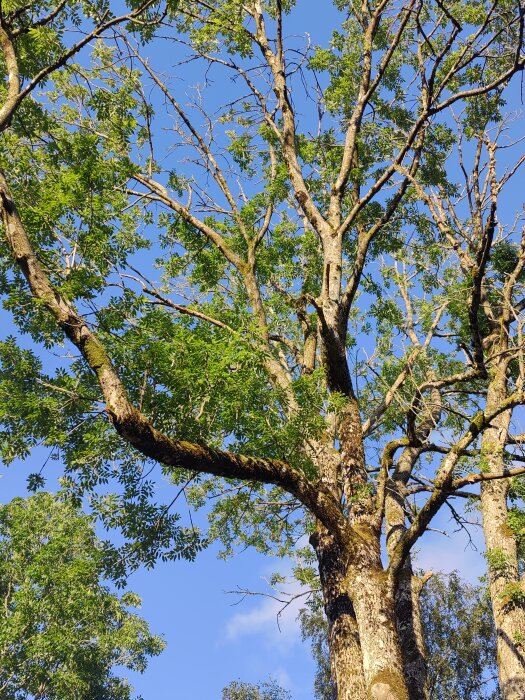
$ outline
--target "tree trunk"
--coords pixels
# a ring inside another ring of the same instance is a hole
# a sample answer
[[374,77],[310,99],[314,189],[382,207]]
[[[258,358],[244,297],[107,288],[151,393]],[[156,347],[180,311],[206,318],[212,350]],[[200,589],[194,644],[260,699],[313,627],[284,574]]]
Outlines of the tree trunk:
[[380,554],[380,533],[364,527],[362,533],[365,541],[358,554],[351,563],[348,570],[348,583],[351,598],[355,612],[362,654],[366,693],[368,700],[409,700],[409,694],[405,678],[401,645],[396,624],[394,583],[387,575],[382,566]]
[[508,484],[507,480],[484,482],[481,487],[481,500],[482,516],[490,575],[490,593],[497,635],[497,659],[501,692],[504,700],[523,700],[525,696],[525,608],[523,602],[524,588],[519,576],[516,540],[507,523],[508,515],[507,500]]
[[353,600],[362,652],[367,697],[371,700],[408,700],[409,695],[404,675],[403,662],[394,609],[394,594],[388,587],[385,574],[381,569],[370,569],[357,575],[354,581],[355,586]]
[[410,700],[428,700],[426,648],[422,626],[420,604],[421,582],[413,573],[411,558],[408,557],[400,573],[395,600],[395,607],[397,627],[403,654],[404,671],[409,693]]
[[[403,655],[405,676],[411,700],[428,700],[426,650],[421,620],[420,603],[421,582],[413,575],[412,560],[409,554],[400,572],[396,593],[396,602],[395,607],[397,624]],[[389,481],[385,504],[385,515],[387,550],[390,554],[395,548],[406,527],[405,501],[406,481],[410,475],[414,463],[421,451],[416,448],[406,448],[400,458],[393,478]]]
[[325,613],[328,621],[328,643],[330,654],[330,663],[332,679],[336,687],[338,700],[367,700],[363,670],[363,662],[355,613],[349,596],[344,561],[341,550],[335,542],[333,537],[319,526],[318,532],[311,536],[311,543],[315,550],[318,560],[321,584],[323,593]]
[[[525,696],[525,588],[519,576],[516,539],[508,524],[508,509],[507,500],[509,484],[507,479],[481,482],[481,508],[489,571],[490,593],[497,635],[497,659],[501,692],[504,700],[523,700]],[[489,473],[503,474],[505,467],[503,453],[510,420],[510,411],[496,417],[483,436],[481,452],[482,458],[481,469]],[[487,411],[491,410],[505,398],[506,382],[503,370],[492,382],[487,395]]]
[[349,561],[348,553],[342,552],[330,534],[320,529],[310,538],[317,555],[322,588],[329,627],[329,643],[332,677],[336,686],[338,700],[409,700],[410,697],[405,680],[401,645],[396,625],[394,586],[382,568],[378,533],[366,532],[363,526],[362,531],[366,538],[358,556]]

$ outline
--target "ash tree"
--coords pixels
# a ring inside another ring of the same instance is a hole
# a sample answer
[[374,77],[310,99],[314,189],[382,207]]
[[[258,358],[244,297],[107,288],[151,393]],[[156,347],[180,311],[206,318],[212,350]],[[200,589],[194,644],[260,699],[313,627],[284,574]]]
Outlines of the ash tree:
[[[461,579],[457,571],[450,574],[435,573],[425,582],[420,597],[421,617],[427,652],[429,697],[434,700],[443,698],[481,700],[500,700],[501,696],[494,682],[497,677],[496,632],[486,584],[474,586]],[[315,697],[319,700],[334,700],[337,696],[331,677],[327,638],[328,629],[322,608],[322,600],[319,593],[314,593],[300,612],[300,620],[303,639],[310,642],[316,666]]]
[[[333,3],[328,15],[333,23],[332,38],[310,42],[301,2],[214,1],[135,5],[118,17],[106,3],[12,5],[2,10],[0,41],[4,63],[0,192],[3,228],[2,291],[15,326],[39,347],[28,349],[14,335],[2,344],[2,456],[7,462],[43,440],[65,463],[64,483],[74,494],[91,493],[91,505],[109,527],[120,527],[128,541],[114,559],[130,566],[164,557],[192,557],[206,542],[173,511],[182,492],[196,508],[211,502],[208,539],[221,539],[227,552],[240,543],[288,555],[305,533],[311,545],[296,551],[298,580],[308,583],[318,576],[327,620],[332,677],[339,700],[429,698],[426,653],[418,599],[423,581],[412,570],[411,551],[442,506],[453,509],[456,497],[482,504],[498,639],[501,691],[505,700],[524,697],[523,599],[516,548],[520,505],[518,407],[524,403],[522,329],[524,248],[519,213],[503,204],[506,189],[522,163],[504,107],[523,68],[523,3],[504,0],[447,3],[421,0]],[[175,483],[172,501],[156,504],[152,496],[156,464]],[[65,342],[68,353],[51,367],[42,363],[43,348],[56,349]],[[515,479],[516,509],[508,509],[509,479]],[[506,546],[493,541],[494,511]],[[106,483],[120,482],[120,491],[109,494]]]

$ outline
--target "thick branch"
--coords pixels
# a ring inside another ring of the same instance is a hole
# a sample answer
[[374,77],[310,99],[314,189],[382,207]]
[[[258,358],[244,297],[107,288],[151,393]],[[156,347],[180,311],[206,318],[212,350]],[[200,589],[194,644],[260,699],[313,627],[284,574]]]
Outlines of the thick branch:
[[26,34],[35,28],[48,25],[60,14],[67,4],[67,0],[61,0],[48,14],[33,22],[28,26],[19,27],[12,32],[12,36],[15,37],[21,34]]
[[0,48],[3,54],[7,69],[8,87],[7,95],[4,103],[0,109],[0,131],[7,127],[11,117],[18,103],[20,87],[20,79],[17,59],[11,39],[9,35],[4,28],[0,26]]
[[45,305],[67,337],[78,349],[96,376],[104,398],[108,415],[119,435],[144,455],[158,462],[177,468],[184,468],[221,477],[276,484],[299,499],[338,539],[344,547],[351,546],[351,533],[335,498],[322,484],[309,481],[304,475],[282,461],[235,454],[172,438],[158,431],[146,417],[131,404],[123,384],[102,343],[68,301],[55,290],[36,256],[17,211],[3,173],[0,172],[0,209],[7,242],[15,260],[25,277],[35,298]]

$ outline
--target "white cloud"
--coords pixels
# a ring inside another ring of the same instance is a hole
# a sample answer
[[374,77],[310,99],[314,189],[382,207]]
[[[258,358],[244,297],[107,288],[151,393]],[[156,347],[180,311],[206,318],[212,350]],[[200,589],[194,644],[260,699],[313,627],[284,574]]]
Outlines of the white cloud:
[[[305,606],[305,597],[300,597],[292,601],[288,606],[284,607],[284,603],[269,597],[259,597],[256,602],[247,603],[246,600],[239,604],[245,606],[250,605],[249,610],[236,612],[228,621],[226,627],[226,640],[231,642],[236,641],[248,636],[259,635],[267,642],[282,652],[286,651],[300,641],[300,629],[297,617],[300,608]],[[285,587],[287,595],[295,595],[303,591],[297,585]],[[283,595],[282,600],[286,600]]]
[[288,690],[293,691],[294,685],[287,671],[282,668],[278,668],[273,671],[270,675],[271,678],[275,680],[278,685]]

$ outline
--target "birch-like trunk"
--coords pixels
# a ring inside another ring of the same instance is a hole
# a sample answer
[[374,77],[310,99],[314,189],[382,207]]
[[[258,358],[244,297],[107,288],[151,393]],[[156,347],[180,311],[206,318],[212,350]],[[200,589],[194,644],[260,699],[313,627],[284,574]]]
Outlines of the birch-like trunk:
[[352,556],[346,556],[344,551],[341,558],[346,570],[347,591],[354,609],[361,651],[366,700],[409,700],[409,693],[405,677],[402,650],[396,622],[395,583],[385,572],[381,559],[381,519],[377,502],[369,487],[359,412],[357,401],[352,397],[349,401],[338,431],[340,443],[341,473],[343,491],[349,510],[349,522],[355,534]]
[[[481,511],[489,568],[489,586],[497,637],[497,658],[500,688],[504,700],[523,700],[525,696],[525,607],[524,603],[525,587],[519,575],[516,539],[508,524],[508,507],[507,500],[509,484],[507,479],[481,482]],[[498,415],[484,435],[482,442],[482,470],[492,474],[503,474],[505,467],[503,453],[510,420],[510,411]],[[487,410],[491,410],[505,399],[506,383],[503,370],[492,382],[487,397]]]

